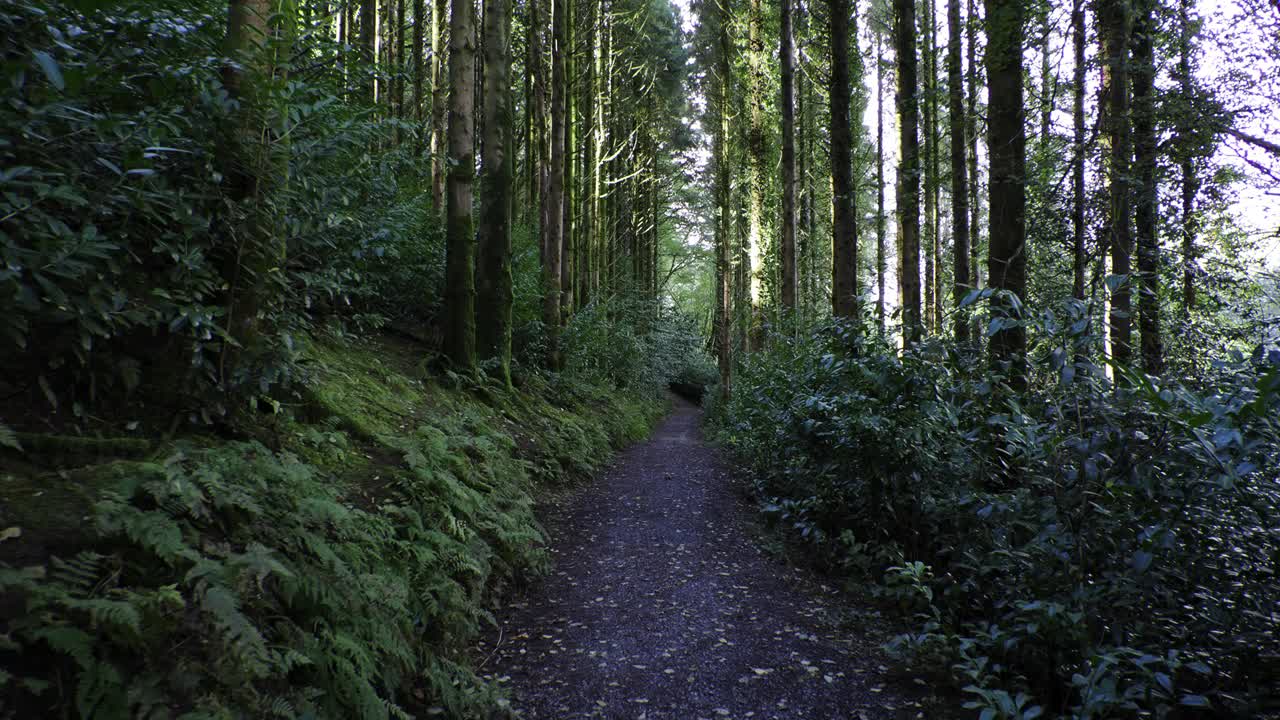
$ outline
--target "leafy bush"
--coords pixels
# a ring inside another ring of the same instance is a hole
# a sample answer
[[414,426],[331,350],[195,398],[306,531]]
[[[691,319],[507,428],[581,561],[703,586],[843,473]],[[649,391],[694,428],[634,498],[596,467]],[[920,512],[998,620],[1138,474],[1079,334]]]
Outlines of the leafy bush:
[[[312,37],[276,93],[288,115],[263,120],[281,129],[275,150],[288,160],[290,182],[274,189],[269,200],[286,248],[286,265],[270,277],[272,302],[262,309],[271,332],[244,373],[228,377],[217,361],[225,343],[226,269],[236,265],[233,237],[239,209],[223,178],[218,146],[238,107],[223,87],[226,3],[216,1],[128,0],[95,10],[56,0],[25,0],[0,7],[0,50],[7,101],[0,108],[0,122],[7,130],[0,149],[0,338],[24,351],[3,357],[5,374],[36,379],[50,402],[100,400],[132,392],[141,382],[203,391],[213,384],[257,390],[288,380],[294,370],[289,338],[334,316],[370,327],[389,321],[429,324],[437,308],[443,263],[441,229],[430,204],[428,169],[408,129],[349,100],[335,41]],[[410,138],[393,149],[386,140],[397,132]]]
[[781,338],[749,360],[728,403],[717,408],[718,434],[753,471],[767,516],[792,528],[834,567],[884,576],[886,594],[921,626],[891,645],[909,663],[930,666],[970,692],[983,717],[1032,717],[1040,712],[1083,719],[1146,712],[1164,716],[1210,707],[1248,715],[1277,709],[1280,645],[1273,626],[1280,586],[1280,351],[1224,360],[1195,388],[1118,369],[1120,383],[1075,352],[1093,343],[1075,307],[1064,323],[1049,314],[1038,320],[1034,390],[1018,396],[965,348],[930,342],[902,354],[853,342],[843,326],[830,326],[794,342]]

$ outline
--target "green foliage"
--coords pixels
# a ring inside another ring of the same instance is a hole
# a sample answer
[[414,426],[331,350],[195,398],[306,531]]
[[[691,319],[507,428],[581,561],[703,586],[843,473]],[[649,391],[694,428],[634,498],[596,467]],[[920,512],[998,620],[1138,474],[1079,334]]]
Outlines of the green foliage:
[[334,339],[305,343],[312,371],[315,423],[284,422],[276,451],[256,442],[234,442],[206,448],[186,441],[169,445],[154,461],[109,463],[91,469],[96,494],[80,546],[92,549],[27,567],[0,566],[0,596],[17,599],[22,610],[6,613],[0,643],[0,718],[42,716],[62,712],[83,718],[168,717],[393,718],[416,714],[478,717],[503,704],[501,694],[469,670],[467,648],[487,621],[489,600],[507,585],[548,567],[530,495],[537,481],[560,483],[596,470],[612,448],[645,432],[662,406],[597,386],[535,378],[522,393],[488,388],[489,403],[476,402],[471,389],[434,388],[404,373],[409,348],[368,336],[350,344]]
[[238,109],[222,84],[225,1],[129,0],[86,11],[57,0],[27,0],[0,8],[3,82],[12,90],[0,113],[6,132],[0,155],[0,337],[25,352],[4,357],[4,370],[37,378],[49,403],[98,401],[131,393],[142,383],[191,388],[208,418],[225,411],[225,395],[206,392],[213,385],[255,393],[288,381],[296,374],[292,338],[330,317],[368,327],[390,322],[422,323],[437,312],[443,255],[441,231],[430,204],[429,166],[409,141],[391,148],[387,138],[411,133],[402,123],[378,118],[347,96],[336,41],[309,36],[286,83],[270,83],[270,108],[280,116],[259,119],[274,131],[272,151],[285,157],[289,181],[277,184],[266,203],[286,251],[287,264],[267,279],[269,301],[261,308],[269,333],[235,374],[219,363],[224,347],[228,268],[236,268],[235,224],[248,211],[236,203],[225,176],[223,141]]
[[843,327],[827,327],[794,342],[781,338],[748,360],[729,403],[716,409],[718,434],[756,473],[756,488],[770,521],[790,528],[834,568],[883,578],[882,595],[919,623],[919,629],[896,639],[889,648],[918,669],[929,668],[966,690],[983,718],[1030,718],[1039,714],[1091,718],[1148,714],[1164,717],[1210,707],[1248,715],[1275,709],[1278,647],[1271,620],[1280,590],[1280,537],[1274,528],[1280,505],[1275,469],[1280,463],[1280,350],[1222,360],[1193,387],[1116,368],[1118,384],[1075,352],[1092,344],[1081,308],[1072,307],[1063,321],[1049,313],[1037,320],[1033,391],[1018,396],[966,349],[929,342],[902,355],[851,341]]

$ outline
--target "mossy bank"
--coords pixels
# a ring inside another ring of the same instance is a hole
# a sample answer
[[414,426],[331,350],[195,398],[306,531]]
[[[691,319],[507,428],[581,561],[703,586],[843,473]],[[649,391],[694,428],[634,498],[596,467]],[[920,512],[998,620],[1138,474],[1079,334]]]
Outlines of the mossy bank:
[[291,403],[240,428],[236,437],[202,435],[119,444],[95,442],[92,453],[38,449],[35,435],[7,436],[0,469],[0,718],[37,717],[124,718],[292,718],[486,717],[501,710],[501,697],[469,670],[466,650],[504,588],[547,569],[534,503],[539,493],[590,477],[615,449],[643,437],[666,409],[666,399],[548,375],[528,375],[517,389],[426,372],[420,347],[382,337],[311,340],[304,353],[309,379]]

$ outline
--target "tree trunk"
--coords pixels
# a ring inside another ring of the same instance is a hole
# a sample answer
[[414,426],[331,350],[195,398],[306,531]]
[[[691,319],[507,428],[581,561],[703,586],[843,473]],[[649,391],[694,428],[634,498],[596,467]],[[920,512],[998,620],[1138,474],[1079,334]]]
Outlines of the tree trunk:
[[363,0],[360,7],[359,30],[359,43],[361,54],[361,66],[358,71],[363,74],[362,93],[365,102],[372,104],[376,98],[376,84],[377,14],[377,0]]
[[1009,381],[1016,390],[1025,387],[1026,335],[1013,299],[1025,300],[1026,269],[1025,236],[1025,111],[1023,100],[1022,34],[1024,29],[1024,12],[1022,0],[986,0],[988,43],[986,54],[987,77],[990,89],[988,145],[989,153],[990,203],[988,273],[990,286],[1000,292],[992,298],[992,318],[1012,324],[1001,327],[992,335],[990,345],[993,364],[998,368],[1008,365]]
[[1111,273],[1122,280],[1113,287],[1109,320],[1112,358],[1117,364],[1128,365],[1131,361],[1131,311],[1129,275],[1131,271],[1130,201],[1129,161],[1130,157],[1128,55],[1129,15],[1127,0],[1099,0],[1098,11],[1104,58],[1104,125],[1110,144],[1108,175],[1110,200],[1107,217],[1108,237],[1112,263]]
[[411,37],[412,53],[413,112],[412,117],[419,134],[415,149],[420,152],[422,147],[425,102],[424,93],[425,80],[424,73],[424,30],[425,0],[413,0],[413,25]]
[[477,256],[477,345],[480,359],[497,361],[492,373],[505,385],[510,385],[513,284],[511,268],[511,200],[514,178],[512,163],[514,117],[509,69],[511,56],[509,46],[511,19],[511,0],[486,0],[484,23],[484,102],[486,119],[481,172],[481,201]]
[[234,343],[227,343],[220,359],[220,381],[230,381],[244,354],[256,350],[264,318],[277,303],[280,294],[269,286],[272,278],[277,277],[286,260],[285,236],[270,198],[288,179],[287,144],[268,130],[280,108],[272,108],[272,85],[277,82],[278,59],[288,56],[294,18],[292,5],[282,0],[230,0],[224,49],[226,56],[237,61],[223,66],[222,81],[228,95],[240,102],[233,124],[220,139],[218,157],[229,198],[234,202],[234,247],[227,247],[222,263],[226,292],[226,328]]
[[[1190,112],[1184,112],[1178,124],[1178,132],[1181,207],[1182,295],[1182,311],[1184,320],[1189,320],[1196,303],[1195,271],[1196,263],[1195,241],[1196,237],[1195,199],[1199,189],[1199,179],[1195,170],[1191,146],[1194,142],[1191,125],[1194,121]],[[1192,30],[1189,9],[1190,0],[1179,0],[1179,44],[1178,79],[1182,97],[1186,102],[1195,97],[1190,63]]]
[[901,242],[900,265],[902,269],[899,280],[904,345],[908,347],[918,342],[922,336],[920,285],[920,209],[919,205],[920,169],[918,130],[917,66],[916,51],[915,8],[914,0],[893,0],[896,51],[898,68],[896,102],[899,119],[900,139],[900,157],[897,186],[897,212]]
[[450,40],[449,71],[451,91],[449,95],[449,164],[446,199],[446,253],[444,354],[461,372],[473,372],[476,366],[476,346],[474,257],[475,245],[473,234],[473,183],[475,171],[474,110],[475,91],[474,82],[476,51],[474,4],[468,0],[453,1],[450,17]]
[[575,62],[575,46],[573,30],[573,0],[560,0],[556,7],[564,12],[560,41],[562,69],[562,125],[563,139],[562,170],[563,174],[562,187],[564,196],[561,205],[562,217],[561,232],[560,314],[562,327],[566,325],[574,307],[573,287],[575,272],[574,260],[576,252],[573,208],[575,204],[575,177],[573,171],[573,162],[576,155],[574,117],[576,106],[574,95],[576,85]]
[[438,210],[444,207],[445,180],[447,171],[446,152],[446,102],[447,94],[444,68],[445,56],[445,19],[449,9],[449,0],[434,0],[432,19],[432,65],[431,69],[432,99],[431,155],[432,169],[432,189],[434,205]]
[[792,0],[781,0],[781,21],[780,44],[781,72],[782,195],[781,242],[781,302],[785,312],[794,313],[796,306],[797,273],[796,258],[796,184],[794,62],[792,20]]
[[829,0],[831,47],[830,127],[833,206],[832,249],[832,279],[833,315],[838,318],[857,319],[857,251],[856,218],[853,211],[852,145],[853,139],[850,114],[851,94],[851,81],[849,67],[850,38],[849,27],[850,4],[848,0]]
[[1072,163],[1073,185],[1072,227],[1073,231],[1073,288],[1072,297],[1082,302],[1085,298],[1085,268],[1087,260],[1085,253],[1085,120],[1084,101],[1086,89],[1085,78],[1085,51],[1086,41],[1084,0],[1075,0],[1072,15],[1072,37],[1075,67],[1073,73],[1074,94],[1073,99],[1073,159]]
[[[968,147],[968,175],[970,188],[969,203],[969,232],[971,280],[974,289],[983,288],[980,245],[981,211],[981,184],[977,159],[978,155],[977,102],[981,89],[979,85],[979,64],[976,56],[978,17],[974,0],[966,0],[966,61],[968,69],[968,92],[965,122]],[[981,322],[975,317],[972,332],[972,341],[975,348],[980,347],[983,335]]]
[[749,119],[747,145],[750,172],[749,178],[748,234],[750,297],[752,318],[749,338],[751,350],[760,350],[764,341],[764,323],[762,301],[763,282],[765,270],[763,260],[763,235],[766,187],[766,139],[765,122],[766,54],[763,33],[763,12],[761,0],[749,0],[748,13],[748,45],[747,56],[749,88],[746,100],[749,106]]
[[964,93],[961,56],[961,33],[960,0],[948,0],[948,40],[947,59],[949,102],[951,173],[953,258],[954,274],[953,298],[957,309],[954,330],[957,343],[966,343],[969,339],[968,314],[959,308],[962,300],[971,288],[969,280],[969,252],[968,185],[965,130],[964,125]]
[[922,231],[924,259],[924,323],[926,335],[937,331],[938,320],[935,314],[937,278],[940,269],[935,266],[937,237],[935,232],[937,211],[934,192],[937,182],[935,158],[937,153],[936,138],[937,121],[934,101],[936,90],[934,32],[933,0],[923,0],[923,17],[921,21],[921,59],[924,65],[920,85],[923,155],[923,183],[924,225]]
[[1135,168],[1139,186],[1136,199],[1135,237],[1137,246],[1139,323],[1141,334],[1141,353],[1145,373],[1159,376],[1163,371],[1163,350],[1159,314],[1159,248],[1156,223],[1158,192],[1156,173],[1157,149],[1154,90],[1155,62],[1153,47],[1154,23],[1154,0],[1137,0],[1137,10],[1133,30],[1133,91]]
[[561,284],[564,219],[563,205],[564,201],[565,107],[566,0],[552,0],[552,49],[550,156],[548,162],[548,188],[544,216],[546,242],[543,267],[544,297],[543,320],[548,336],[548,365],[553,369],[560,369],[559,333],[561,324]]
[[884,173],[884,76],[883,35],[878,30],[876,36],[877,98],[876,186],[877,190],[876,243],[876,256],[877,296],[876,314],[879,336],[883,341],[886,331],[886,227]]

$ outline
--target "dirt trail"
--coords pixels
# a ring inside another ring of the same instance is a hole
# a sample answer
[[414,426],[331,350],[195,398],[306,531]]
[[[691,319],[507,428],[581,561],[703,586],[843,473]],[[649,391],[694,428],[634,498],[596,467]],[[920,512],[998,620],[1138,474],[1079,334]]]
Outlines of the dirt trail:
[[523,717],[540,719],[609,718],[694,720],[801,718],[808,720],[918,717],[919,708],[884,681],[878,644],[857,627],[834,628],[835,599],[811,577],[765,554],[757,545],[753,510],[744,502],[717,451],[703,443],[699,430],[700,410],[680,400],[650,440],[623,452],[602,479],[545,512],[556,570],[499,614],[500,627],[479,648],[483,674],[507,684]]

